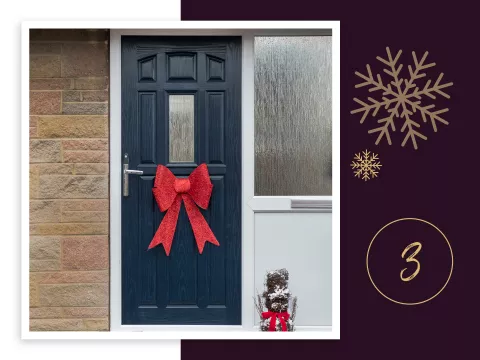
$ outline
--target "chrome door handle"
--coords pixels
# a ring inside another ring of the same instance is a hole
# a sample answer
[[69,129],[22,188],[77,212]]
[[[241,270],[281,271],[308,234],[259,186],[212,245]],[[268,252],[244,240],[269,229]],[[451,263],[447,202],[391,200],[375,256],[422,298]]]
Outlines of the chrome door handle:
[[134,170],[128,169],[128,165],[127,163],[127,167],[126,169],[124,164],[124,173],[126,174],[139,175],[143,175],[143,171],[138,170]]
[[129,194],[129,175],[143,175],[143,171],[139,170],[137,170],[129,169],[129,163],[128,154],[126,153],[124,154],[123,171],[123,196],[128,198]]

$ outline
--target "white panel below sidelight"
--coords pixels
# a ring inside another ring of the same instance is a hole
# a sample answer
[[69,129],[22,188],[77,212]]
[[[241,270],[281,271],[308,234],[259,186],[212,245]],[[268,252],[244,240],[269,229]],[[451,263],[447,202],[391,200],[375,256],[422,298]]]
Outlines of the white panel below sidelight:
[[[255,294],[263,292],[266,271],[285,268],[290,272],[289,287],[291,294],[298,297],[298,306],[295,324],[299,326],[332,326],[332,232],[332,213],[304,213],[255,213]],[[258,314],[255,312],[255,325],[258,325]]]

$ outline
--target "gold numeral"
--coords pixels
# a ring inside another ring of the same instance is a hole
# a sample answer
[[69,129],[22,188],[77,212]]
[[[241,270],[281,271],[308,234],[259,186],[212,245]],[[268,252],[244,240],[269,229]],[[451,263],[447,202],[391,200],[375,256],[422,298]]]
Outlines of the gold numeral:
[[417,266],[415,270],[411,275],[407,277],[403,277],[403,275],[404,271],[408,269],[406,268],[405,268],[400,272],[400,276],[401,280],[406,282],[410,281],[416,277],[420,271],[420,263],[415,257],[420,251],[422,247],[421,243],[419,242],[414,242],[410,244],[403,250],[401,257],[404,258],[409,249],[416,246],[417,248],[411,255],[407,257],[406,262],[415,262]]

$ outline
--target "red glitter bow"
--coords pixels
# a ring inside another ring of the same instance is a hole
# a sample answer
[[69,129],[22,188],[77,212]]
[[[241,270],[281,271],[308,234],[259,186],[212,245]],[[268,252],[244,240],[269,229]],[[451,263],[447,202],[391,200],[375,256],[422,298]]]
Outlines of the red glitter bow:
[[183,200],[188,217],[190,221],[200,254],[202,253],[206,242],[210,242],[215,245],[219,246],[219,243],[197,206],[203,209],[208,207],[213,185],[211,182],[206,164],[201,164],[190,174],[188,178],[176,178],[168,168],[162,165],[158,165],[153,190],[153,194],[159,207],[162,212],[167,211],[148,248],[150,249],[162,243],[168,257],[169,255],[175,231],[182,200]]
[[263,311],[262,316],[264,319],[271,318],[269,327],[269,331],[275,331],[276,327],[276,321],[277,315],[280,320],[282,331],[287,331],[286,321],[288,321],[290,314],[287,313],[289,312],[279,312],[267,311],[269,312],[264,312]]

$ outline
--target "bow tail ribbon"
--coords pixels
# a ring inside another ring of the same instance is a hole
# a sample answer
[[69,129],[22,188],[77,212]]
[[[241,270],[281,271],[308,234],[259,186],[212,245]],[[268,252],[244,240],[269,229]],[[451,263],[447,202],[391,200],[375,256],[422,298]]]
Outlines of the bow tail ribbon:
[[286,319],[288,322],[288,320],[290,316],[287,312],[283,312],[279,313],[271,311],[267,311],[269,312],[263,312],[262,315],[263,318],[266,319],[270,318],[269,331],[275,331],[276,327],[276,322],[277,316],[279,319],[281,324],[281,328],[283,332],[287,332]]
[[196,241],[198,249],[200,254],[202,254],[206,242],[209,242],[215,245],[219,246],[219,243],[208,224],[198,208],[190,196],[186,194],[182,194],[182,196],[185,207]]
[[150,243],[148,249],[149,250],[155,247],[160,244],[162,244],[164,248],[167,255],[168,256],[170,252],[175,232],[181,204],[181,195],[177,195],[175,199],[170,207],[167,211],[151,242]]

